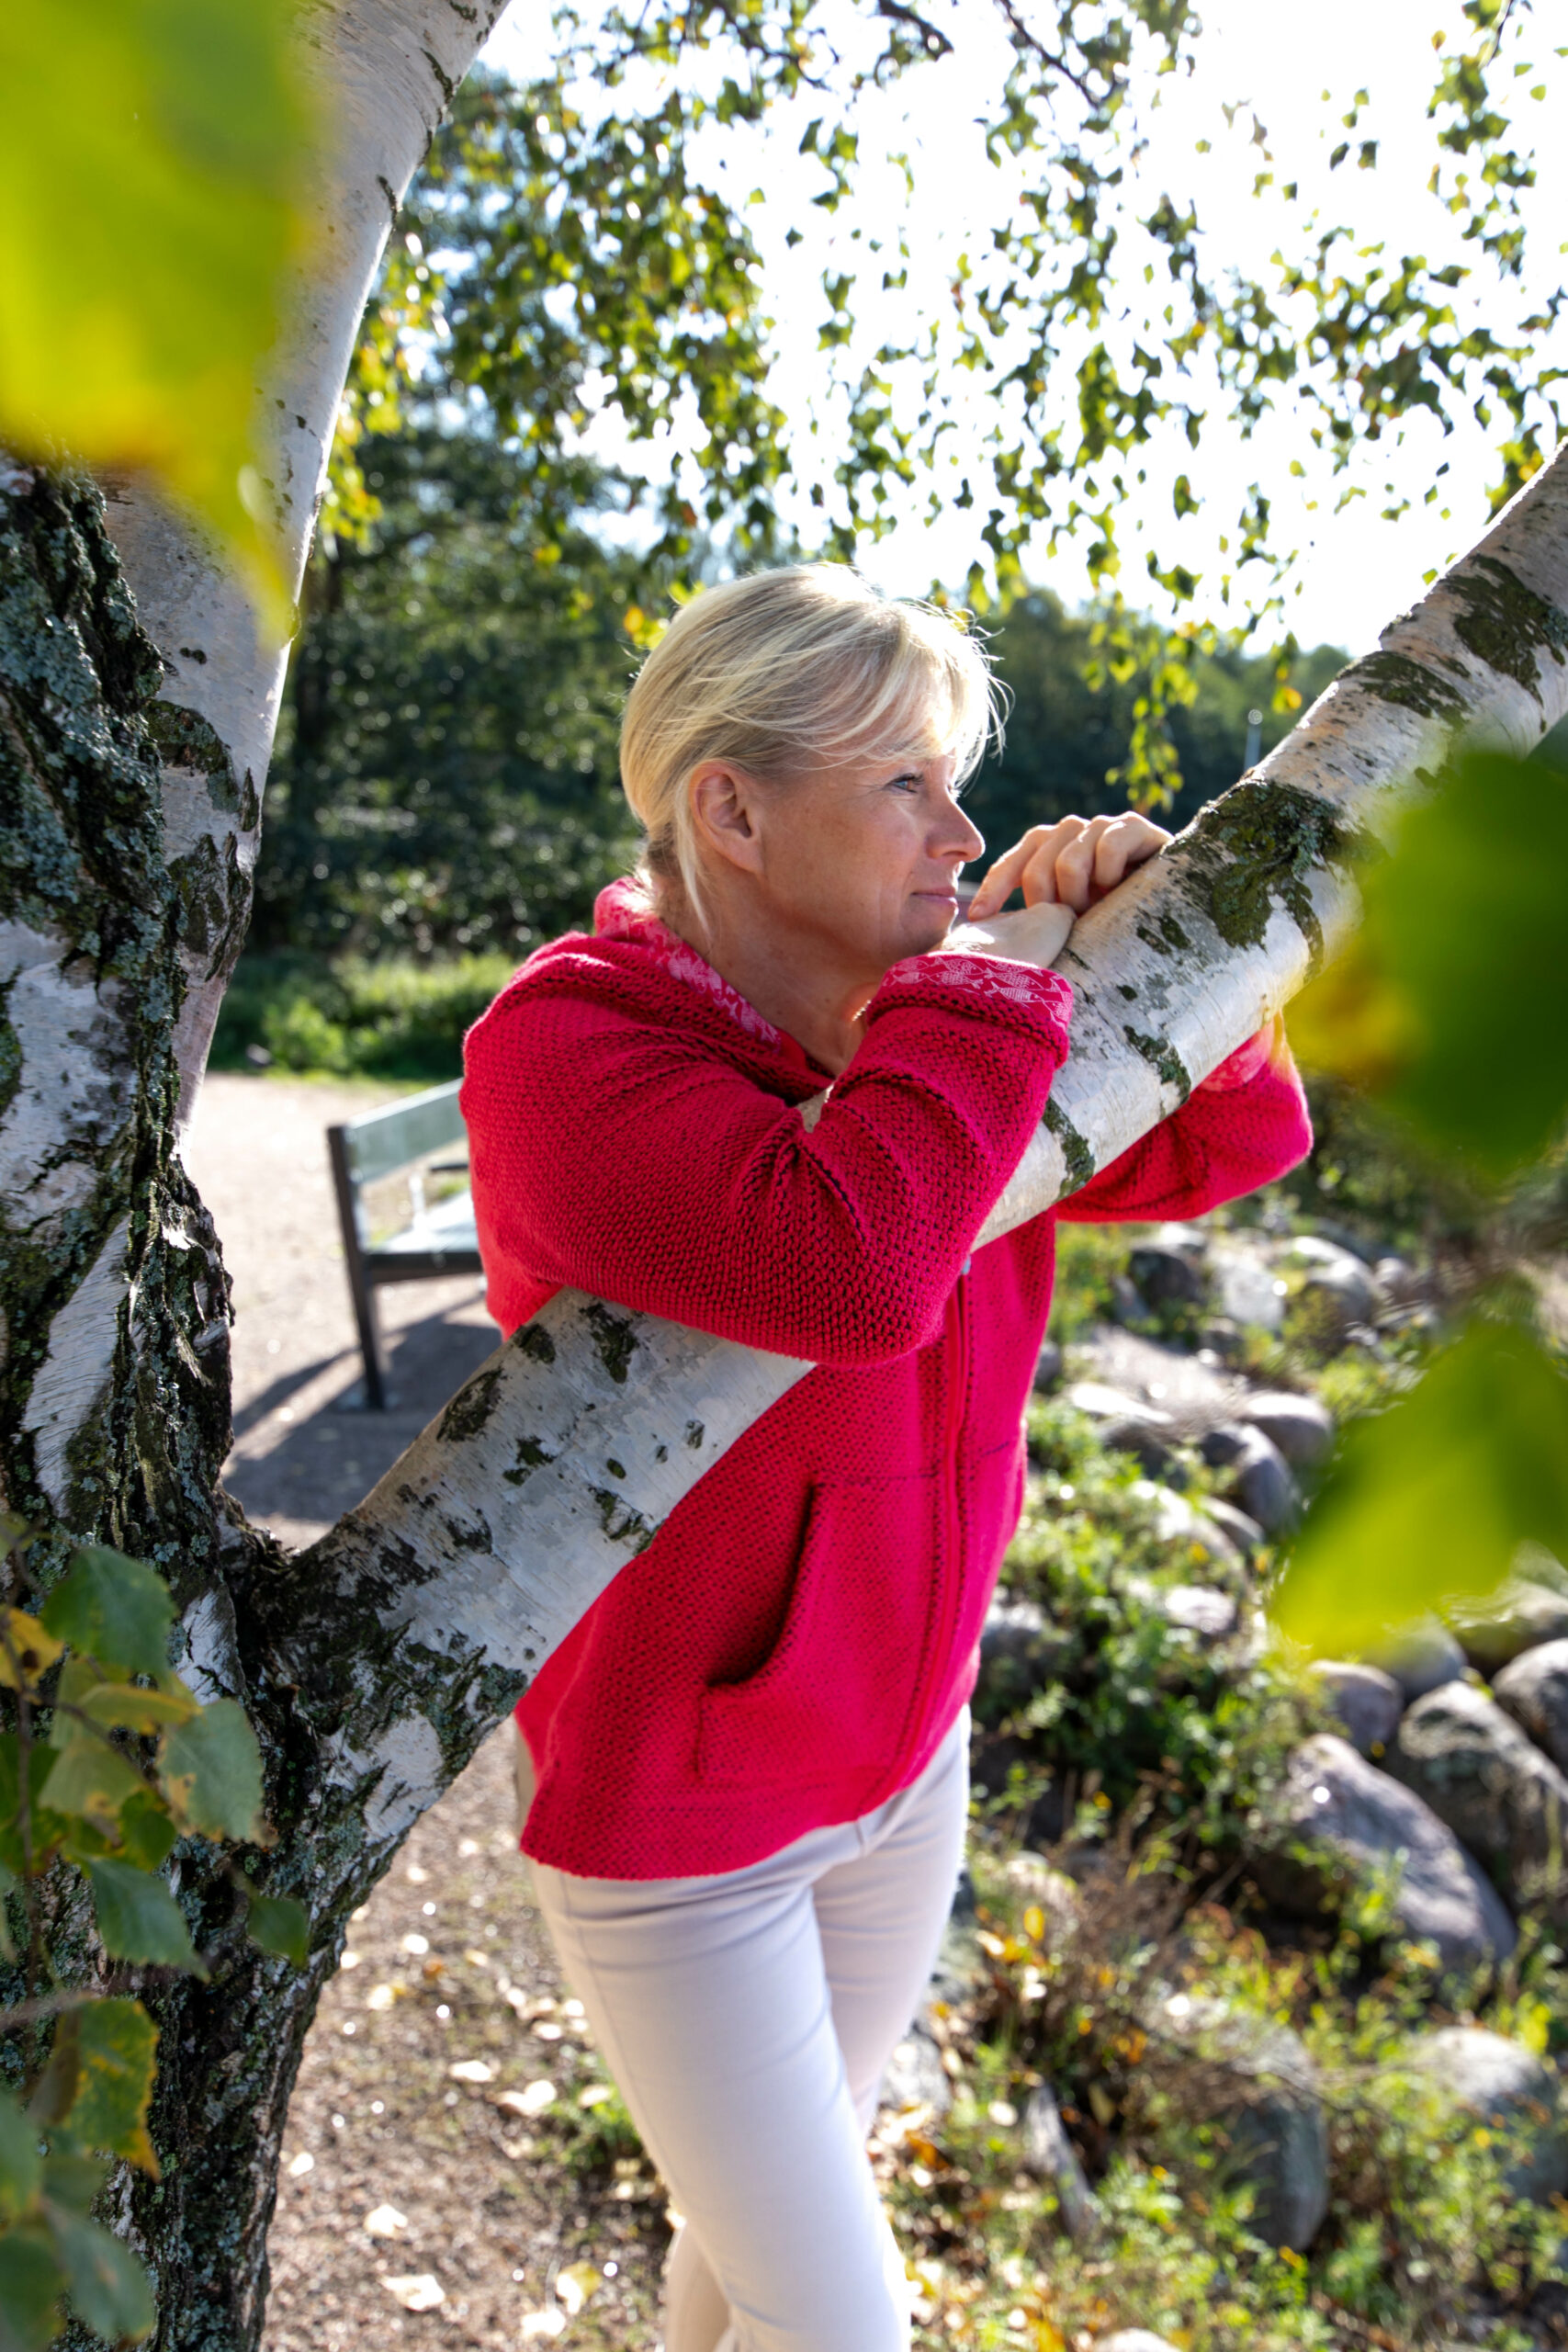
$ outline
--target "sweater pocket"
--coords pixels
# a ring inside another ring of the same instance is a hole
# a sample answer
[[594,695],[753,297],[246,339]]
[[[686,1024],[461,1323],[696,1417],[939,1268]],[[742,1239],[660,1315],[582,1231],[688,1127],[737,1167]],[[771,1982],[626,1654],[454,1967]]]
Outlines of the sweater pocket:
[[880,1778],[896,1765],[915,1689],[927,1669],[929,1638],[937,1611],[943,1552],[940,1478],[933,1474],[884,1481],[832,1481],[814,1488],[785,1618],[777,1643],[758,1670],[740,1681],[709,1685],[700,1696],[697,1776],[708,1787],[739,1789],[841,1787],[860,1773]]

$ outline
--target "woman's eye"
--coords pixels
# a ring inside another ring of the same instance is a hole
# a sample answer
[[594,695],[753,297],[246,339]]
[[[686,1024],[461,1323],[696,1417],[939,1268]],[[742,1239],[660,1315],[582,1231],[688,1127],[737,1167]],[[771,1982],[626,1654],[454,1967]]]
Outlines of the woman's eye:
[[919,792],[922,784],[922,778],[917,775],[909,775],[897,777],[892,780],[889,788],[897,791],[910,792]]

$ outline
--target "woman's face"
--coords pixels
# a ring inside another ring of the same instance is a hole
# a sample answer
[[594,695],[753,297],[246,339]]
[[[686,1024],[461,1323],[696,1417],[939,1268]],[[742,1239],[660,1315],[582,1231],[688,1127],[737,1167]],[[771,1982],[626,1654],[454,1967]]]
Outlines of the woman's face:
[[873,989],[894,962],[938,945],[958,912],[957,880],[964,865],[982,853],[984,839],[955,801],[956,757],[946,752],[919,761],[869,761],[814,770],[778,787],[761,787],[735,778],[750,838],[747,854],[736,859],[739,842],[731,834],[726,854],[750,871],[754,910],[774,933],[798,940],[802,954],[829,960],[849,980]]

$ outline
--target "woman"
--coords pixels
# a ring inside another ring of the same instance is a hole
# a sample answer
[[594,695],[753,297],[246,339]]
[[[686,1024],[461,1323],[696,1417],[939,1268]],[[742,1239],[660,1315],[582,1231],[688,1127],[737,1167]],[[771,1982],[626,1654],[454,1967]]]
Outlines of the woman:
[[[510,1331],[564,1284],[815,1365],[719,1460],[548,1661],[520,1705],[525,1850],[562,1962],[682,2216],[667,2273],[666,2352],[897,2352],[909,2341],[905,2281],[863,2149],[881,2074],[929,1978],[959,1866],[966,1814],[966,1710],[979,1632],[1022,1494],[1021,1420],[1051,1298],[1054,1216],[970,1253],[1035,1124],[1067,1049],[1071,989],[1048,967],[1078,913],[1169,838],[1135,815],[1036,829],[990,869],[956,938],[958,874],[985,846],[956,799],[993,727],[994,691],[980,646],[935,610],[885,599],[845,568],[809,565],[710,589],[681,612],[632,686],[621,740],[624,788],[648,835],[643,871],[600,896],[593,930],[539,950],[468,1036],[464,1106],[492,1312]],[[1197,1090],[1181,1111],[1062,1206],[1075,1219],[1194,1215],[1280,1173],[1311,1139],[1289,1058],[1266,1032]],[[993,921],[1018,885],[1027,910]],[[832,1089],[814,1125],[801,1107]]]

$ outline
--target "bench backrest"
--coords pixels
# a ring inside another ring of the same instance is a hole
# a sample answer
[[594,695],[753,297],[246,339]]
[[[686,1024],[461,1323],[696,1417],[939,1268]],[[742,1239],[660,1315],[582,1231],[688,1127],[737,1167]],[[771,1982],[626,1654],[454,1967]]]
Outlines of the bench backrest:
[[345,1124],[343,1130],[349,1173],[356,1183],[366,1183],[394,1172],[434,1151],[466,1140],[466,1131],[457,1102],[460,1082],[456,1080],[429,1090]]

